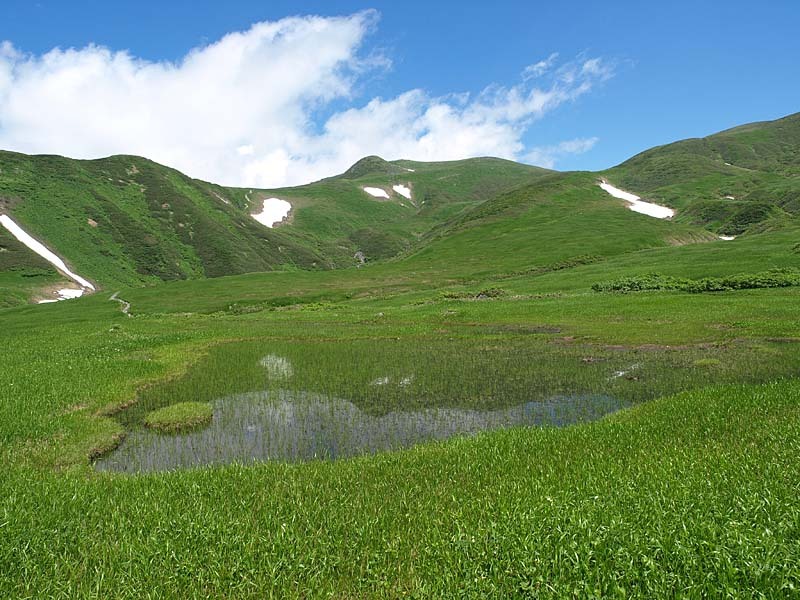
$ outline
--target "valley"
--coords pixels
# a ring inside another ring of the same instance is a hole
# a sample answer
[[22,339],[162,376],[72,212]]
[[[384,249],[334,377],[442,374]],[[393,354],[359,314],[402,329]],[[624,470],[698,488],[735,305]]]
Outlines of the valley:
[[[180,597],[449,597],[599,597],[710,597],[725,591],[791,597],[800,585],[800,460],[800,351],[800,114],[655,148],[603,172],[558,172],[492,158],[430,163],[366,157],[341,175],[298,187],[274,189],[227,188],[193,179],[139,157],[117,156],[92,162],[0,152],[0,212],[62,262],[32,249],[9,229],[0,229],[0,362],[6,383],[0,389],[0,595],[10,597],[146,597],[161,589]],[[38,306],[46,290],[65,289],[70,281],[94,293]]]

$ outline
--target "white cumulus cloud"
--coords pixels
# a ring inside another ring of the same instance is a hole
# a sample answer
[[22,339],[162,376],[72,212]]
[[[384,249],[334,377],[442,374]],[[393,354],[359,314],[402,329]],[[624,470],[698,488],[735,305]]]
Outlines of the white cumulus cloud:
[[[416,88],[394,97],[357,101],[359,84],[372,69],[387,69],[387,59],[363,52],[364,41],[377,24],[376,12],[367,11],[344,17],[295,17],[254,24],[249,30],[228,34],[217,42],[193,49],[179,62],[151,62],[95,45],[79,49],[56,49],[39,56],[21,53],[9,42],[0,43],[0,148],[29,153],[56,153],[78,158],[94,158],[118,153],[142,155],[203,179],[231,185],[270,187],[303,183],[338,173],[363,156],[376,153],[388,159],[445,160],[484,155],[531,160],[540,155],[552,163],[559,155],[587,150],[575,140],[549,148],[526,149],[520,139],[534,121],[556,107],[584,95],[612,74],[611,67],[599,58],[579,59],[559,65],[555,54],[526,68],[517,86],[490,85],[479,93],[436,97]],[[317,115],[336,100],[350,106],[318,122]]]

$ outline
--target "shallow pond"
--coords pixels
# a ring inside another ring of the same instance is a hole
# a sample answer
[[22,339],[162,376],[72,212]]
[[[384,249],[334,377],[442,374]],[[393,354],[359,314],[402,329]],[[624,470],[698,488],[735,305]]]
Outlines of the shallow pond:
[[312,393],[277,390],[242,394],[218,399],[213,402],[214,414],[212,424],[204,429],[183,434],[165,435],[140,427],[134,429],[119,449],[95,463],[99,470],[131,472],[156,471],[207,465],[273,460],[293,462],[320,459],[333,459],[408,447],[418,443],[511,426],[564,425],[593,420],[623,407],[627,403],[602,395],[565,396],[494,410],[475,410],[456,408],[430,408],[412,411],[393,411],[378,416],[364,412],[351,402],[341,399],[330,399]]
[[[332,459],[407,447],[418,443],[512,426],[563,425],[593,420],[626,406],[702,385],[748,376],[757,379],[764,376],[775,353],[747,353],[747,363],[737,359],[739,348],[678,347],[626,348],[573,342],[546,327],[532,326],[521,332],[507,327],[470,331],[468,336],[290,341],[256,339],[217,345],[205,352],[183,376],[140,389],[135,403],[115,416],[128,433],[123,445],[95,463],[98,469],[130,472],[164,470],[213,464]],[[148,413],[185,402],[209,402],[213,409],[213,420],[207,428],[178,434],[155,433],[144,426]]]

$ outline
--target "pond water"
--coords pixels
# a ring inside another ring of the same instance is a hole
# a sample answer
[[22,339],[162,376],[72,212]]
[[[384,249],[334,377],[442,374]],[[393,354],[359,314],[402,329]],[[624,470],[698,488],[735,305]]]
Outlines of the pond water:
[[297,392],[283,389],[226,396],[213,401],[214,415],[211,425],[204,429],[181,434],[166,435],[135,426],[119,448],[96,462],[96,468],[103,471],[143,472],[221,464],[267,461],[298,462],[319,459],[333,459],[408,447],[414,444],[512,426],[560,426],[594,420],[629,405],[624,401],[600,394],[558,396],[493,410],[435,407],[416,410],[397,410],[379,415],[364,412],[350,401],[307,392]]

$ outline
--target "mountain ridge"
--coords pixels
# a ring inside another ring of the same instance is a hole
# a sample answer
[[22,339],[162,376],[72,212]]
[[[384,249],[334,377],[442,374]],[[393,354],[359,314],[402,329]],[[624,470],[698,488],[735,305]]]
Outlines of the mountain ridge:
[[[491,240],[499,222],[516,249],[526,232],[501,225],[503,220],[526,222],[530,232],[538,229],[538,221],[518,220],[557,197],[574,196],[558,220],[586,229],[582,207],[620,204],[595,188],[599,178],[677,211],[665,239],[701,241],[719,235],[731,237],[791,227],[800,213],[800,112],[777,120],[746,124],[704,137],[683,140],[648,149],[612,168],[592,174],[564,173],[490,157],[438,162],[388,161],[374,155],[362,158],[341,174],[300,186],[272,189],[224,187],[190,177],[145,158],[127,155],[88,160],[0,151],[0,213],[7,212],[34,236],[101,287],[150,285],[175,279],[195,279],[261,271],[339,269],[382,260],[402,261],[450,246],[454,252],[468,229]],[[31,256],[4,230],[0,229],[0,305],[13,305],[63,281],[50,266]],[[251,218],[268,198],[279,198],[292,204],[289,217],[269,228]],[[652,226],[635,220],[629,235]],[[479,238],[473,239],[474,248],[492,249]]]

